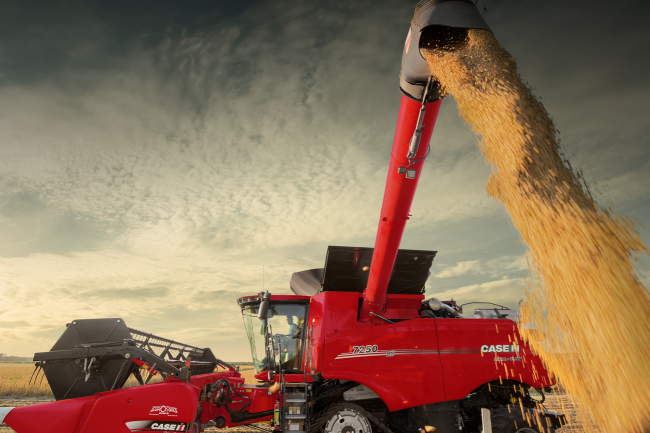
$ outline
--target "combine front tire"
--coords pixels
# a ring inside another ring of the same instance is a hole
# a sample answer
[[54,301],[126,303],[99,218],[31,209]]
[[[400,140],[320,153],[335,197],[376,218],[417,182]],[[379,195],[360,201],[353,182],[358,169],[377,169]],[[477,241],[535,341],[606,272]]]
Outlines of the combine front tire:
[[372,430],[370,422],[366,416],[364,410],[358,406],[353,404],[340,404],[331,408],[329,416],[323,427],[324,433],[345,433],[349,432],[362,433],[372,433]]
[[492,421],[492,433],[555,433],[555,428],[545,425],[541,429],[537,424],[536,419],[531,419],[531,424],[529,424],[519,407],[511,407],[509,412],[508,408],[501,408],[492,410],[491,423]]

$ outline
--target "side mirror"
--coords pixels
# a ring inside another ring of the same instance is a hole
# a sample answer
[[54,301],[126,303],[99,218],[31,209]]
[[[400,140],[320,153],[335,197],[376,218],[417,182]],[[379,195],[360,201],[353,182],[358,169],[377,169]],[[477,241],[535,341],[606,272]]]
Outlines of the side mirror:
[[266,293],[262,292],[260,292],[259,297],[261,301],[258,314],[258,319],[263,320],[267,318],[268,311],[270,307],[271,294],[267,291]]

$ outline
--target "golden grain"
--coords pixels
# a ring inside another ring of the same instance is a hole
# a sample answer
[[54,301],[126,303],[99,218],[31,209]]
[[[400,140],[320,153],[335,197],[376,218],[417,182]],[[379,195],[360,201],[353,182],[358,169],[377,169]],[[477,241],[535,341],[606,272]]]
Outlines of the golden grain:
[[636,276],[632,254],[648,253],[637,232],[633,221],[617,217],[610,209],[602,209],[592,199],[587,188],[563,158],[555,126],[545,109],[519,77],[515,61],[498,43],[491,33],[483,30],[470,30],[466,46],[454,52],[422,51],[434,75],[457,102],[461,114],[476,134],[479,148],[493,169],[486,188],[488,193],[504,206],[529,249],[527,256],[533,278],[526,295],[526,308],[521,310],[525,321],[533,324],[542,332],[520,331],[566,391],[589,412],[579,414],[585,424],[592,419],[605,432],[643,432],[650,424],[650,312],[650,302],[647,290]]
[[29,380],[34,370],[34,366],[29,365],[23,366],[0,366],[0,396],[28,396],[32,397],[39,396],[53,396],[45,377],[41,383],[40,375],[36,384],[29,384]]

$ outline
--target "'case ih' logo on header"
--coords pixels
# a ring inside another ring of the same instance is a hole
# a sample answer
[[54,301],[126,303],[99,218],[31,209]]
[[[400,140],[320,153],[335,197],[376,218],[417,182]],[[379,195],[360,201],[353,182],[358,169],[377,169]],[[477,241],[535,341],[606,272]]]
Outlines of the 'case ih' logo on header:
[[174,407],[162,405],[163,406],[153,406],[149,414],[150,415],[158,415],[177,416],[178,412],[178,409]]
[[189,425],[181,422],[165,421],[155,421],[147,420],[145,421],[134,421],[126,422],[126,425],[129,430],[134,433],[165,432],[169,433],[172,432],[187,432],[189,429]]

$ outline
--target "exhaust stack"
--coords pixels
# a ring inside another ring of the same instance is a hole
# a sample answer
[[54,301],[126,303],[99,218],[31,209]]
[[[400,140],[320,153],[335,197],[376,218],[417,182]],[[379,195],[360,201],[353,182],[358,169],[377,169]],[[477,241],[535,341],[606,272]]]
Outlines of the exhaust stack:
[[400,89],[403,94],[400,107],[379,223],[367,287],[364,291],[359,320],[377,324],[386,324],[380,317],[386,307],[388,286],[403,233],[424,161],[429,152],[429,144],[441,102],[440,86],[433,76],[426,61],[420,53],[420,48],[438,47],[443,49],[454,50],[466,42],[468,29],[477,28],[491,31],[471,0],[422,0],[416,7],[404,48],[400,76]]

